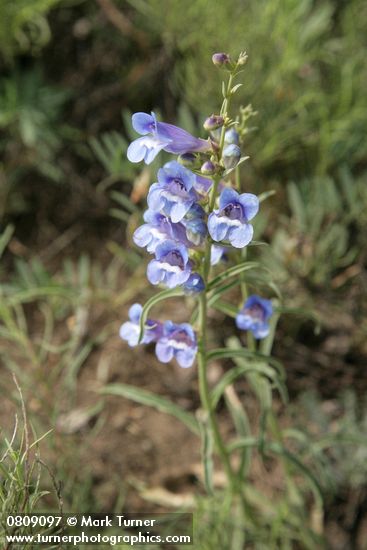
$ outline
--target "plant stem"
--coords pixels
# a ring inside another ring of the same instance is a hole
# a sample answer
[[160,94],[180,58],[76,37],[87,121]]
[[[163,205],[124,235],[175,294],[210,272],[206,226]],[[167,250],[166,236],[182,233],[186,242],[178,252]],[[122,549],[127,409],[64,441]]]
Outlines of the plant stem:
[[[207,332],[206,328],[207,322],[207,299],[206,292],[202,292],[199,299],[199,328],[200,332],[198,356],[199,380],[199,387],[202,406],[208,415],[210,426],[212,430],[216,447],[219,454],[228,479],[229,480],[232,491],[236,491],[235,476],[231,466],[227,450],[224,443],[216,420],[209,389],[207,377],[207,362],[206,358],[207,340]],[[210,262],[210,242],[206,251],[204,263],[204,273],[205,271],[205,265],[208,257]],[[207,284],[207,275],[204,279],[204,283]]]
[[[199,339],[198,354],[199,388],[201,401],[203,409],[207,412],[210,427],[212,431],[215,445],[225,471],[230,487],[232,494],[239,495],[244,512],[246,511],[246,505],[240,484],[230,462],[229,453],[224,443],[220,432],[212,402],[207,376],[207,298],[206,289],[199,295]],[[205,248],[202,273],[205,289],[207,288],[210,272],[211,242],[208,238]],[[222,115],[226,121],[228,114],[232,94],[231,93],[232,85],[236,69],[230,74],[221,110]],[[209,202],[209,214],[214,210],[218,187],[221,177],[217,175],[213,177],[213,183],[211,187]],[[225,123],[222,128],[217,156],[219,161],[221,160],[224,144],[226,125]]]

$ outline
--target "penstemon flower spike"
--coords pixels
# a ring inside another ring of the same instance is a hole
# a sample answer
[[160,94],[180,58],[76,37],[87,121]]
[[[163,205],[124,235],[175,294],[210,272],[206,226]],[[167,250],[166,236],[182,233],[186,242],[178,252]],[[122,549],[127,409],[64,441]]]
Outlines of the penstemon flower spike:
[[[154,285],[162,285],[170,289],[181,288],[184,293],[197,296],[198,310],[196,330],[188,323],[176,324],[169,320],[161,321],[147,320],[140,334],[143,307],[136,303],[129,311],[130,320],[121,326],[120,335],[131,347],[140,343],[155,343],[156,356],[164,364],[175,359],[181,368],[192,367],[197,356],[200,397],[232,492],[243,498],[242,491],[218,427],[207,378],[207,362],[210,354],[207,347],[208,295],[211,291],[210,278],[211,265],[217,266],[229,256],[232,250],[243,250],[252,240],[254,231],[250,222],[259,211],[259,199],[253,194],[240,192],[239,165],[248,157],[241,157],[241,138],[230,115],[231,98],[240,86],[234,86],[234,79],[243,69],[248,56],[243,51],[235,63],[226,53],[215,53],[212,58],[214,65],[226,71],[228,82],[223,87],[223,102],[219,113],[208,116],[203,127],[209,134],[208,140],[197,138],[180,128],[157,120],[154,114],[136,113],[132,119],[134,129],[142,136],[130,144],[127,155],[130,161],[151,163],[161,150],[179,155],[177,159],[166,163],[158,172],[156,182],[151,185],[147,199],[149,209],[144,214],[144,224],[135,231],[133,239],[137,246],[146,247],[147,252],[154,255],[147,268],[147,279]],[[245,282],[241,280],[243,304],[236,317],[237,328],[248,332],[248,348],[255,350],[256,342],[269,334],[269,320],[273,312],[271,301],[256,295],[248,296]],[[237,192],[227,178],[235,170]]]

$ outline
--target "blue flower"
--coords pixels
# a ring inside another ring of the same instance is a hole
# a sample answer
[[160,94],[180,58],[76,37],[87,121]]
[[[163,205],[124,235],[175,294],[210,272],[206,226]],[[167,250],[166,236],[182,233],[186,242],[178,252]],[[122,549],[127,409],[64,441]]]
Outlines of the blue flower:
[[235,248],[242,248],[250,242],[253,236],[253,229],[252,225],[248,223],[256,214],[259,208],[259,200],[255,195],[247,193],[239,194],[234,190],[230,188],[225,188],[220,195],[219,204],[219,209],[214,211],[209,215],[208,222],[208,230],[213,240],[218,242],[228,240]]
[[167,217],[159,213],[149,210],[147,210],[144,215],[144,221],[148,222],[137,228],[133,235],[133,239],[136,245],[143,248],[146,247],[149,253],[154,253],[158,245],[165,241],[170,240],[183,243],[187,246],[191,245],[186,236],[186,227],[181,223],[174,223]]
[[207,234],[207,226],[205,220],[205,212],[199,204],[195,203],[191,207],[181,222],[184,226],[186,230],[186,236],[189,241],[193,244],[197,246],[202,244]]
[[224,167],[227,169],[234,168],[238,163],[241,157],[241,151],[238,145],[232,143],[223,148],[223,153],[223,157],[222,155]]
[[189,279],[191,272],[191,263],[188,255],[188,251],[184,245],[170,241],[166,241],[156,247],[155,254],[156,258],[148,264],[147,271],[148,280],[153,284],[163,283],[170,289],[183,284]]
[[150,188],[147,200],[150,209],[154,211],[163,213],[170,218],[175,223],[180,222],[196,200],[197,196],[193,188],[196,179],[196,175],[175,161],[171,161],[158,171],[158,183],[154,183]]
[[261,339],[266,337],[269,333],[269,319],[273,312],[272,304],[271,301],[260,297],[256,295],[251,295],[245,303],[243,309],[236,315],[236,324],[239,329],[251,331],[256,339]]
[[197,138],[179,127],[170,124],[157,121],[154,113],[149,114],[139,112],[132,115],[132,124],[135,131],[143,136],[133,141],[129,146],[127,152],[127,156],[130,161],[135,163],[144,160],[146,164],[150,164],[162,149],[173,154],[181,154],[193,151],[206,151],[210,149],[210,145],[207,141]]
[[189,278],[184,284],[183,286],[185,293],[192,294],[198,293],[202,292],[205,288],[204,282],[201,276],[197,273],[192,273]]
[[[140,304],[136,303],[129,308],[129,321],[121,325],[119,332],[120,337],[128,342],[130,347],[137,346],[140,332],[140,320],[143,308]],[[141,342],[146,344],[157,341],[161,337],[163,325],[159,322],[147,319],[145,326],[144,334]]]
[[170,321],[165,321],[163,328],[163,335],[158,341],[155,349],[157,357],[161,362],[166,363],[175,358],[180,366],[184,368],[191,367],[195,359],[197,351],[197,342],[195,332],[189,323],[175,324]]

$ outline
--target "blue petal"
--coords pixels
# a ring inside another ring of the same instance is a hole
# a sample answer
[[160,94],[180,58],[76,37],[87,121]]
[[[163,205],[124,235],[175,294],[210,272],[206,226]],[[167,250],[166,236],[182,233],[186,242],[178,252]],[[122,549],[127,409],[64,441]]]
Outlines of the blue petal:
[[165,199],[162,195],[162,189],[163,189],[162,185],[158,183],[155,183],[151,185],[151,186],[148,193],[147,201],[149,208],[150,209],[154,211],[158,212],[163,208],[165,203]]
[[258,323],[254,326],[252,330],[253,334],[256,339],[262,339],[264,338],[269,334],[270,330],[269,324],[266,322],[262,323]]
[[208,230],[213,240],[218,242],[223,240],[226,236],[229,229],[227,223],[223,219],[218,217],[214,211],[209,215],[208,222]]
[[239,196],[239,201],[243,207],[244,208],[245,216],[248,221],[252,219],[257,213],[259,209],[259,200],[257,196],[253,194],[248,193],[244,193]]
[[225,208],[228,204],[233,203],[237,203],[239,198],[239,195],[234,189],[226,187],[227,188],[224,188],[220,196],[219,202],[219,206],[221,210]]
[[264,313],[265,320],[268,320],[271,315],[272,315],[273,311],[272,303],[271,300],[265,299],[255,294],[250,296],[249,296],[247,300],[244,305],[244,308],[250,308],[256,305],[260,306],[263,309]]
[[152,240],[153,236],[152,238],[151,225],[149,224],[143,224],[142,226],[138,227],[135,231],[133,235],[133,240],[136,245],[143,248],[147,246]]
[[126,323],[122,324],[119,330],[119,334],[121,338],[122,339],[128,342],[129,346],[133,347],[137,345],[138,344],[139,334],[139,330],[138,326],[133,323],[129,322],[124,322]]
[[179,250],[181,251],[178,244],[173,241],[169,240],[166,240],[157,246],[156,251],[156,259],[159,260],[164,256],[170,252],[174,250]]
[[229,242],[236,248],[242,248],[249,244],[253,236],[253,228],[251,224],[244,224],[239,227],[232,228],[229,230],[228,237]]
[[192,273],[189,278],[184,285],[184,288],[185,292],[191,292],[195,293],[202,292],[205,288],[204,282],[202,278],[199,274],[195,273]]
[[163,338],[157,342],[155,350],[156,355],[159,361],[164,362],[162,363],[167,363],[172,359],[174,355],[174,351],[172,347],[168,345],[167,340],[167,338]]
[[139,112],[132,115],[132,125],[135,131],[141,135],[145,135],[152,132],[152,124],[154,124],[154,120],[152,116],[146,113]]
[[237,314],[236,319],[236,325],[239,329],[244,330],[249,330],[252,328],[253,324],[253,320],[251,316],[240,312],[240,313]]
[[173,202],[173,206],[170,208],[169,216],[170,216],[173,223],[177,223],[181,221],[189,210],[192,204],[192,200],[187,201],[174,203]]
[[143,309],[141,305],[137,303],[136,303],[132,305],[129,310],[129,317],[132,322],[138,324],[140,321],[141,316],[142,312]]
[[146,139],[143,137],[135,140],[130,144],[127,150],[127,157],[130,162],[137,163],[143,160],[146,154],[146,146],[141,142]]
[[185,350],[179,350],[175,355],[177,361],[180,367],[184,368],[188,368],[192,366],[194,362],[197,350],[195,349],[189,348]]
[[183,284],[188,280],[190,276],[191,270],[184,270],[177,273],[167,272],[165,274],[164,282],[168,288],[174,288]]
[[161,267],[161,264],[156,260],[151,260],[148,265],[147,268],[147,277],[150,282],[155,285],[160,283],[163,280],[164,276],[164,272]]

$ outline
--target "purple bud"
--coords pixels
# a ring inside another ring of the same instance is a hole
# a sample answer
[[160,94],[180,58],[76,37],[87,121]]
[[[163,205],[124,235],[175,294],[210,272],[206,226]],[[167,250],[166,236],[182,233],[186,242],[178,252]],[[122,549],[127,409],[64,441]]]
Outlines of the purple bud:
[[212,114],[214,115],[212,115],[206,119],[203,125],[204,129],[210,132],[219,128],[223,126],[224,122],[224,118],[222,116],[216,115]]
[[224,148],[222,157],[224,166],[227,169],[234,168],[238,163],[240,159],[241,155],[241,151],[239,147],[235,144],[229,144]]
[[213,64],[219,67],[221,67],[230,63],[230,58],[228,54],[224,53],[215,53],[212,57]]
[[216,171],[216,167],[213,162],[209,161],[206,161],[201,167],[201,173],[205,175],[211,175],[215,173]]

